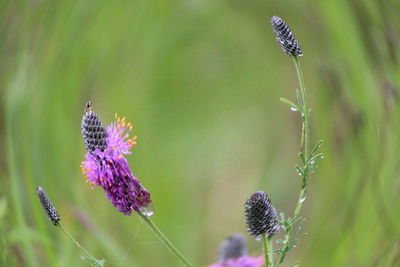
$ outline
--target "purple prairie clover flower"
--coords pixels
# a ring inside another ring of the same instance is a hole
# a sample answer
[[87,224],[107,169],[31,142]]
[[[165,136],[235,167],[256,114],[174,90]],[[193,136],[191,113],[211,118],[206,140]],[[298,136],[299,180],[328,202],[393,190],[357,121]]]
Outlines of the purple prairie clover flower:
[[220,246],[218,258],[218,262],[223,263],[228,259],[237,258],[248,254],[247,248],[247,244],[245,236],[241,234],[233,234],[225,239],[221,244]]
[[253,257],[245,255],[245,256],[240,257],[235,259],[229,259],[227,260],[223,263],[214,264],[207,266],[210,267],[262,267],[262,266],[264,262],[264,257],[262,256],[257,257]]
[[264,256],[257,257],[247,256],[247,243],[245,237],[241,234],[234,234],[225,239],[220,246],[218,258],[218,263],[213,264],[208,267],[261,267],[264,262]]
[[129,216],[133,211],[142,212],[150,216],[150,212],[146,213],[151,203],[150,193],[145,189],[137,178],[132,174],[127,161],[123,155],[131,153],[130,149],[136,144],[136,136],[130,138],[130,133],[132,130],[132,125],[125,122],[125,118],[119,118],[116,113],[115,117],[116,121],[110,124],[105,131],[98,116],[91,108],[90,102],[85,109],[81,125],[82,133],[88,152],[85,156],[86,160],[81,165],[82,172],[87,179],[87,182],[93,186],[98,186],[102,187],[106,194],[106,198],[110,199],[111,203],[122,213]]

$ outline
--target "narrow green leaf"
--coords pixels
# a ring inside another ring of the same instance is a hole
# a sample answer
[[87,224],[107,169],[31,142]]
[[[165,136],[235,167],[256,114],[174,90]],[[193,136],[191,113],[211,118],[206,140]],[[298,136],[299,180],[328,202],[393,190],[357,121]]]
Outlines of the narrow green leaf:
[[312,150],[310,154],[310,157],[314,157],[313,156],[316,152],[321,146],[323,142],[323,140],[319,140],[316,144]]
[[81,256],[82,259],[91,262],[92,266],[99,267],[104,267],[105,261],[104,259],[100,260],[94,260],[89,257],[85,256]]
[[292,111],[298,111],[300,109],[298,105],[295,104],[291,101],[285,98],[280,98],[280,101],[284,103],[289,105]]

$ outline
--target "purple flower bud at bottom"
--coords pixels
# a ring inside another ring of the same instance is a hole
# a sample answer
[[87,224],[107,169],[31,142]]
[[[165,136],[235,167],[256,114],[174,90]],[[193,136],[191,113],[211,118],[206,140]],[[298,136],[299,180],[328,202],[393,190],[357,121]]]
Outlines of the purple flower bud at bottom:
[[264,263],[264,258],[263,256],[257,257],[252,257],[246,255],[236,259],[230,259],[226,260],[223,264],[214,264],[207,266],[210,267],[261,267]]

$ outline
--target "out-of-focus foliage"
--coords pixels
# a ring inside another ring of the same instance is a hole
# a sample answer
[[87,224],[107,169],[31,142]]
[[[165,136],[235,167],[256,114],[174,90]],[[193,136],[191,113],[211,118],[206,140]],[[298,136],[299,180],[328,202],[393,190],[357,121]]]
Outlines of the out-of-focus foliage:
[[[0,154],[0,266],[87,266],[80,258],[81,253],[63,233],[49,223],[35,195],[35,186],[42,185],[58,209],[65,227],[96,257],[106,259],[107,266],[179,266],[178,262],[143,224],[137,216],[124,216],[108,203],[101,190],[85,184],[79,166],[84,157],[85,149],[80,133],[80,122],[85,101],[90,100],[106,125],[112,121],[115,112],[133,122],[139,142],[128,159],[133,172],[151,192],[155,208],[154,221],[187,257],[200,266],[215,261],[219,243],[230,234],[245,231],[243,203],[250,194],[259,190],[267,192],[279,212],[292,213],[301,182],[294,169],[299,148],[300,122],[297,115],[278,100],[281,96],[293,100],[297,81],[291,59],[280,51],[269,23],[270,16],[279,15],[287,22],[300,42],[304,53],[301,61],[312,108],[312,137],[325,140],[321,151],[326,155],[309,184],[309,190],[303,213],[306,218],[303,230],[308,234],[284,262],[288,265],[299,260],[303,266],[391,266],[400,263],[400,205],[399,159],[400,141],[400,37],[399,2],[394,0],[260,1],[216,0],[194,1],[118,1],[16,0],[0,2],[0,81],[1,87]],[[261,253],[259,244],[250,240],[250,253]]]

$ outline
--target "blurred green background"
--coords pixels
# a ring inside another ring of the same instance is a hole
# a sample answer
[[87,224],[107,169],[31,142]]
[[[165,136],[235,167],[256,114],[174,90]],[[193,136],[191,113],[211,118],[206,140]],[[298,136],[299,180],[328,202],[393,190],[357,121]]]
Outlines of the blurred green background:
[[[74,1],[1,1],[0,74],[1,106],[0,129],[0,232],[0,266],[88,266],[79,256],[83,254],[61,231],[49,223],[36,198],[35,186],[42,185],[60,212],[64,226],[96,257],[106,259],[108,266],[181,266],[136,216],[124,216],[105,200],[103,190],[86,185],[79,166],[84,157],[85,149],[79,132],[84,103],[90,99],[105,125],[113,121],[115,111],[134,124],[138,144],[127,158],[134,173],[151,192],[155,210],[153,220],[188,258],[200,267],[215,261],[220,242],[231,233],[245,232],[243,205],[247,197],[255,191],[262,190],[268,193],[278,211],[292,215],[300,186],[294,167],[298,160],[300,125],[299,115],[280,102],[279,96],[294,100],[294,90],[298,86],[292,60],[280,51],[268,22],[271,16],[279,15],[288,23],[301,43],[304,54],[301,61],[312,107],[312,141],[325,140],[322,151],[325,155],[310,183],[303,214],[306,219],[303,229],[308,234],[288,256],[285,267],[300,261],[302,266],[400,266],[400,119],[400,2],[379,0],[273,1],[236,0]],[[255,255],[261,253],[260,245],[249,237],[250,252]]]

